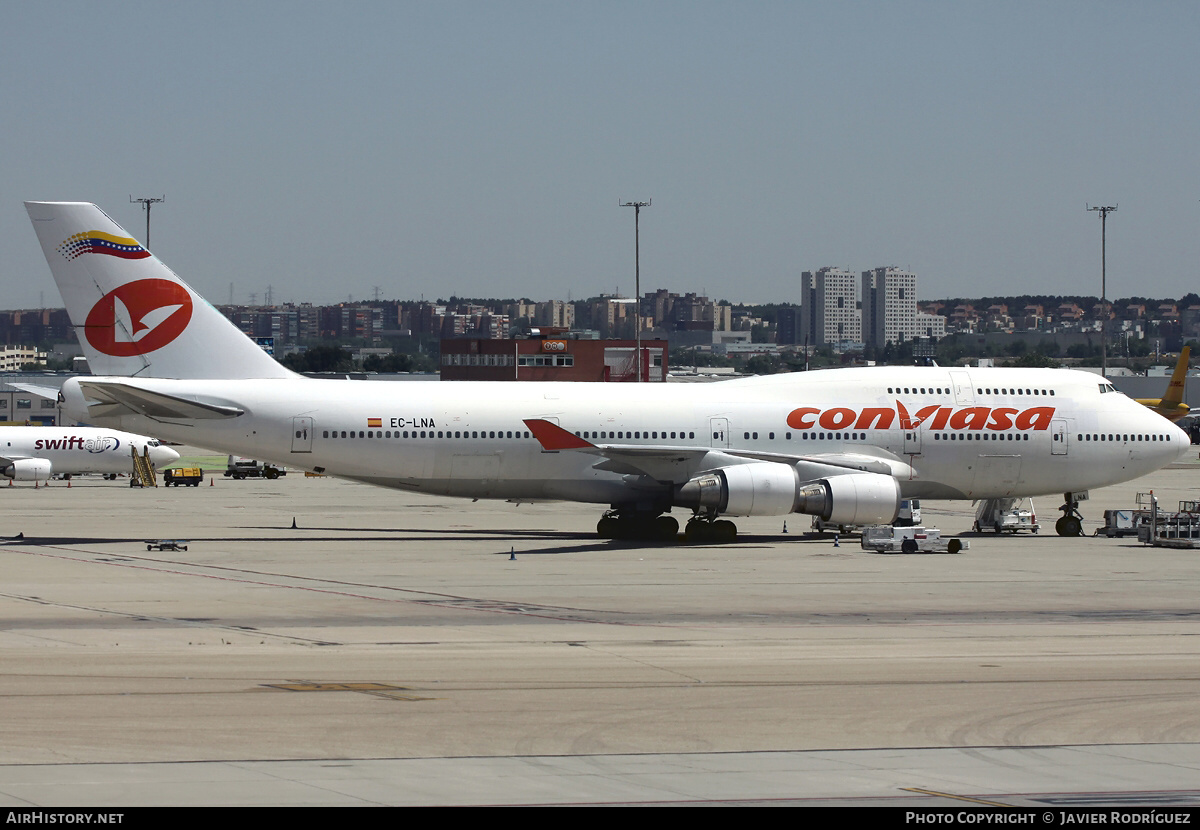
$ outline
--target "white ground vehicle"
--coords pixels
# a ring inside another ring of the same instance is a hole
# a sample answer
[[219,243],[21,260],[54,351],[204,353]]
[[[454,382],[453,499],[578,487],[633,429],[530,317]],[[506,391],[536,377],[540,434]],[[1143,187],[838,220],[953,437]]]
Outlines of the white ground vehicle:
[[942,539],[939,529],[913,526],[907,527],[896,527],[884,525],[864,527],[862,531],[861,549],[884,553],[944,553],[957,554],[970,546],[958,538]]
[[977,533],[987,529],[999,533],[1007,531],[1014,533],[1023,530],[1028,530],[1036,534],[1040,527],[1037,521],[1032,499],[1006,498],[981,499],[978,504],[973,530]]

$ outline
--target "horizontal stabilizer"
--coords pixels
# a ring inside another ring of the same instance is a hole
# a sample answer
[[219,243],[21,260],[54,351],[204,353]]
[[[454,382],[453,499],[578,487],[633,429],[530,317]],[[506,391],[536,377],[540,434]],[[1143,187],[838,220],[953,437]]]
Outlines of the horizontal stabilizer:
[[14,382],[10,382],[10,385],[27,393],[37,395],[44,398],[53,399],[57,398],[60,390],[56,387],[49,387],[32,384]]
[[155,419],[220,419],[236,417],[245,413],[239,408],[192,400],[147,390],[124,383],[114,382],[81,381],[79,385],[85,397],[89,399],[89,410],[96,405],[104,407],[103,415],[119,415],[121,410]]

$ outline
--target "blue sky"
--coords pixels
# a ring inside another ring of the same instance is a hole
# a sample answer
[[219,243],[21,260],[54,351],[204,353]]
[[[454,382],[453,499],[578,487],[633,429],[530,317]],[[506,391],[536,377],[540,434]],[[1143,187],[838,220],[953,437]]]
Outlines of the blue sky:
[[1100,222],[1085,204],[1119,204],[1108,220],[1108,296],[1177,296],[1200,288],[1200,5],[1186,2],[785,2],[191,2],[0,2],[0,246],[5,308],[61,305],[21,204],[24,199],[93,200],[140,239],[145,218],[129,196],[167,196],[153,214],[151,249],[212,301],[246,301],[271,287],[276,301],[332,302],[381,297],[526,296],[536,300],[633,291],[633,213],[619,202],[654,199],[642,215],[642,288],[700,292],[737,302],[798,301],[800,271],[836,264],[857,271],[890,263],[918,272],[921,298],[1027,293],[1099,293]]

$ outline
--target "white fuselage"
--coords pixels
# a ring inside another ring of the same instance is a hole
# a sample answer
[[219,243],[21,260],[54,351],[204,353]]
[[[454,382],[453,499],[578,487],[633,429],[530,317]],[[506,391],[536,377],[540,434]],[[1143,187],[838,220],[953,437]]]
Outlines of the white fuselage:
[[5,467],[26,460],[38,459],[49,462],[51,475],[69,475],[89,473],[118,474],[131,472],[133,468],[131,450],[136,449],[140,456],[148,450],[151,461],[157,468],[179,459],[178,453],[146,436],[105,428],[84,427],[0,426],[0,456],[6,460],[0,464]]
[[[244,410],[239,417],[173,420],[127,414],[107,420],[88,413],[78,381],[105,382],[103,378],[71,379],[63,388],[67,411],[125,429],[150,431],[169,439],[386,486],[454,496],[524,500],[555,499],[614,504],[635,501],[657,487],[668,489],[700,471],[759,459],[812,461],[866,459],[891,473],[905,496],[954,499],[1036,495],[1085,490],[1136,478],[1175,459],[1188,448],[1186,434],[1157,414],[1114,391],[1096,374],[1065,370],[878,367],[831,370],[699,384],[623,384],[499,382],[415,383],[290,378],[250,380],[109,379],[168,395]],[[607,464],[595,454],[574,451],[546,452],[528,430],[526,419],[547,419],[599,446],[659,448],[656,455],[669,457],[671,448],[709,448],[672,468],[669,481]]]

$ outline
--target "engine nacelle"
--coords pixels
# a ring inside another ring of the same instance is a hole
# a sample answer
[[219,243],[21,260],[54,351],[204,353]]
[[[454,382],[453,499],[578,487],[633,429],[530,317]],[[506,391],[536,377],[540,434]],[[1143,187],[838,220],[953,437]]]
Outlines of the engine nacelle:
[[785,464],[766,462],[753,462],[748,464],[725,467],[697,477],[684,484],[677,493],[674,504],[690,507],[702,513],[741,516],[764,515],[784,515],[793,512],[800,483],[795,467]]
[[739,516],[784,515],[794,512],[816,515],[826,522],[838,524],[890,524],[898,514],[900,499],[899,485],[891,476],[869,473],[854,473],[801,483],[796,467],[768,461],[719,468],[690,480],[677,491],[674,503],[706,514]]
[[33,458],[15,460],[0,469],[0,473],[6,477],[18,481],[44,481],[50,479],[52,472],[52,462],[46,459]]
[[831,524],[856,525],[891,524],[898,516],[900,500],[900,486],[891,476],[869,473],[856,473],[831,477],[804,485],[798,494],[796,512],[814,515]]

